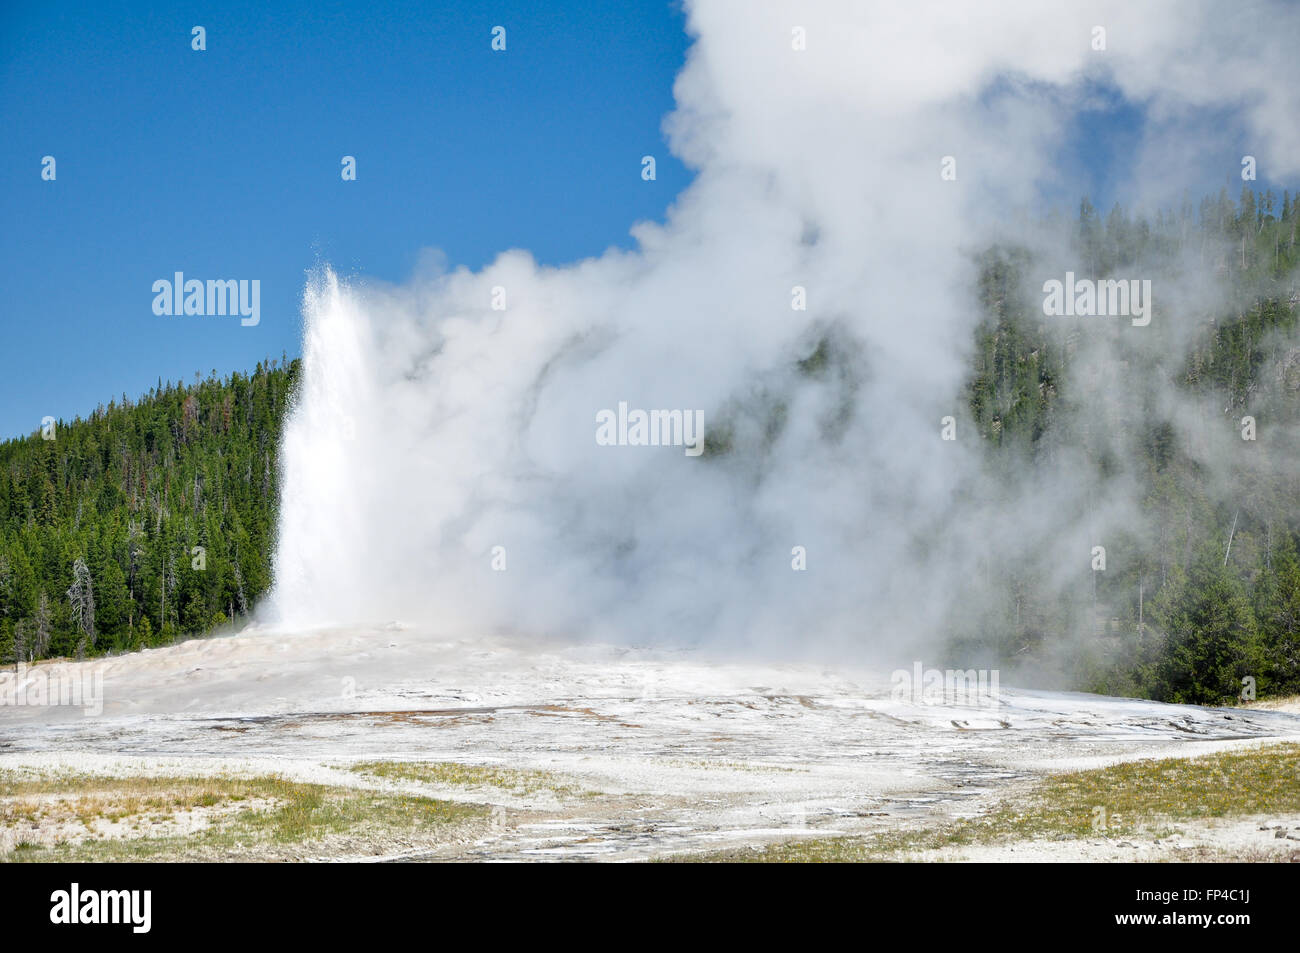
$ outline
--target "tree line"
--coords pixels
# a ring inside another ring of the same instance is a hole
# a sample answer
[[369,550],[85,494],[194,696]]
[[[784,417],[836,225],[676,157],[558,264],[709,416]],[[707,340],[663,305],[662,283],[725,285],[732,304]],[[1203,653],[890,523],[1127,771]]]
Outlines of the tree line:
[[101,406],[85,419],[57,422],[29,436],[0,443],[0,658],[14,661],[126,651],[163,644],[244,619],[269,585],[278,501],[278,448],[280,427],[299,369],[299,361],[260,362],[253,373],[194,380],[190,385],[162,381],[136,403],[127,398]]

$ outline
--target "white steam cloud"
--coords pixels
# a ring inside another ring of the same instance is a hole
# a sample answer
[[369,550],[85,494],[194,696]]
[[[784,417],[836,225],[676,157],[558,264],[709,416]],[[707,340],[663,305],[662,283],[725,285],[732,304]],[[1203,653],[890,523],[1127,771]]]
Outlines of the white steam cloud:
[[[1011,501],[985,472],[962,410],[972,331],[979,317],[970,255],[1021,213],[1039,214],[1073,118],[1099,82],[1146,106],[1152,133],[1132,162],[1132,194],[1161,198],[1206,181],[1197,159],[1206,115],[1231,107],[1261,164],[1280,177],[1300,170],[1300,66],[1284,38],[1300,35],[1300,9],[1283,4],[1087,3],[1061,10],[1037,0],[994,4],[692,1],[686,5],[693,42],[665,128],[673,151],[698,172],[663,224],[636,225],[637,248],[558,268],[538,267],[525,251],[508,251],[479,273],[430,267],[402,288],[343,282],[326,271],[307,290],[304,383],[284,434],[281,520],[272,608],[286,626],[405,620],[459,631],[498,630],[637,641],[884,648],[936,633],[991,545],[1070,564],[1086,561],[1085,483],[1063,461],[1056,478]],[[706,454],[691,458],[678,448],[597,446],[596,414],[625,401],[631,407],[704,411]],[[1135,492],[1092,503],[1090,520],[1122,521],[1131,515]],[[943,416],[958,418],[959,440],[940,440]],[[806,547],[807,572],[792,571],[793,547]],[[943,156],[956,158],[956,181],[940,178]],[[794,287],[806,288],[807,311],[792,309]],[[504,547],[505,571],[493,569],[493,547]],[[504,289],[506,310],[492,310],[494,288]],[[1106,50],[1094,49],[1095,26],[1105,28]],[[795,27],[804,30],[806,49],[794,49]]]

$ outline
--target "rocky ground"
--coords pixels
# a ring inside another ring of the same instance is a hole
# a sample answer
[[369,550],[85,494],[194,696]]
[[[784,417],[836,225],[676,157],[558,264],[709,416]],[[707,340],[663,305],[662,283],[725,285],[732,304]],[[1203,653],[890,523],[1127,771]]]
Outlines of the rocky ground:
[[[464,640],[393,626],[293,634],[254,632],[62,667],[59,678],[102,676],[102,712],[65,705],[0,706],[0,778],[9,780],[0,852],[82,851],[116,840],[158,841],[162,852],[275,859],[633,860],[754,850],[769,844],[935,827],[980,814],[1041,777],[1140,759],[1183,757],[1300,739],[1297,706],[1211,709],[999,686],[996,696],[961,705],[892,698],[888,672],[818,664],[741,662],[694,652],[654,652],[604,646],[523,645],[505,640]],[[926,848],[907,855],[922,860],[1114,860],[1203,858],[1290,859],[1300,845],[1300,817],[1286,814],[1184,820],[1119,840],[1107,836]],[[176,789],[180,778],[272,778],[295,784],[288,792],[208,790],[168,811],[123,816],[87,778],[157,779],[159,788]],[[417,829],[338,820],[411,810],[410,798],[464,806],[466,811]],[[314,798],[310,821],[286,834],[273,821],[301,798]],[[100,798],[46,812],[31,806],[36,778],[43,798]],[[260,819],[244,833],[240,814]],[[69,777],[65,790],[47,779]]]

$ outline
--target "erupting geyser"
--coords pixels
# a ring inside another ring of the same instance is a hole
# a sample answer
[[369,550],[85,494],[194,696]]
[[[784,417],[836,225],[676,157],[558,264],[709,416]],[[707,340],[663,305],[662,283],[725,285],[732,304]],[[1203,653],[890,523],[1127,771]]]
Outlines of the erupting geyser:
[[[404,621],[629,640],[878,646],[940,632],[994,552],[1040,553],[1045,564],[1073,565],[1089,551],[1079,501],[1092,490],[1061,460],[1059,477],[1016,488],[1014,498],[981,470],[973,433],[962,430],[967,351],[979,310],[970,255],[1020,210],[1044,208],[1043,189],[1060,184],[1054,162],[1091,83],[1104,82],[1167,117],[1143,162],[1181,153],[1174,116],[1188,103],[1237,102],[1249,88],[1275,91],[1240,108],[1273,162],[1295,168],[1294,123],[1276,83],[1257,83],[1273,53],[1219,41],[1231,29],[1200,7],[1103,3],[1081,11],[1048,10],[1035,1],[1004,4],[969,24],[948,6],[835,3],[808,6],[698,0],[687,5],[695,44],[675,87],[677,107],[665,124],[672,150],[698,172],[663,224],[636,225],[637,246],[560,268],[538,266],[526,252],[509,251],[478,273],[427,267],[402,288],[342,280],[323,269],[305,294],[304,377],[284,435],[281,518],[273,609],[285,626]],[[622,406],[702,415],[705,450],[696,456],[661,441],[598,440],[598,420]],[[1126,519],[1129,500],[1091,493],[1089,529]],[[1214,87],[1171,89],[1187,61],[1213,65]],[[1124,40],[1103,58],[1089,41],[1096,21]],[[944,418],[955,419],[957,440],[942,439]]]

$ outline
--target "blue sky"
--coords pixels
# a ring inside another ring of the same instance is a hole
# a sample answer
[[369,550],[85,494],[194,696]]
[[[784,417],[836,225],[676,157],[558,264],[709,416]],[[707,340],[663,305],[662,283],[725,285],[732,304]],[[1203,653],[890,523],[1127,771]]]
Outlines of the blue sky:
[[[594,0],[362,3],[151,5],[105,3],[5,6],[0,19],[0,439],[34,431],[45,414],[68,420],[124,393],[134,399],[162,379],[190,381],[195,372],[251,370],[259,360],[300,351],[299,301],[308,268],[327,261],[342,273],[403,280],[426,248],[441,248],[451,265],[481,266],[508,248],[528,248],[542,263],[559,264],[632,243],[627,232],[637,220],[660,219],[691,174],[669,154],[660,127],[688,46],[682,11],[670,0],[611,3]],[[1135,105],[1101,95],[1062,149],[1065,192],[1051,197],[1072,212],[1085,191],[1104,214],[1141,134],[1145,114]],[[237,318],[154,316],[152,283],[180,271],[193,278],[260,279],[261,323],[243,328]],[[1233,197],[1237,143],[1222,142],[1222,163]],[[657,156],[657,182],[642,181],[640,157]],[[340,179],[342,156],[357,157],[357,181]],[[57,180],[41,180],[41,157],[57,159]],[[507,51],[491,50],[491,30],[506,26]],[[194,25],[206,27],[206,51],[190,49]]]
[[[543,263],[560,263],[599,253],[612,244],[630,247],[629,227],[638,220],[660,219],[691,174],[669,154],[660,128],[687,48],[682,11],[669,2],[460,2],[374,5],[355,3],[176,5],[6,5],[0,16],[0,288],[0,439],[35,430],[44,414],[70,419],[125,393],[134,399],[159,380],[252,369],[258,360],[300,351],[299,303],[307,268],[326,260],[340,271],[398,281],[410,274],[422,248],[441,247],[452,265],[482,266],[505,248],[526,247]],[[237,318],[155,317],[151,284],[180,270],[189,277],[261,279],[261,324],[242,328]],[[640,158],[657,156],[657,181],[642,181]],[[343,155],[357,157],[357,181],[339,177]],[[491,50],[491,29],[506,26],[507,51]],[[207,50],[191,50],[191,27],[206,27]],[[56,157],[57,179],[40,179],[43,155]]]

